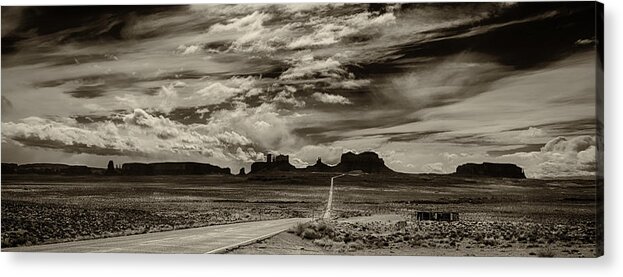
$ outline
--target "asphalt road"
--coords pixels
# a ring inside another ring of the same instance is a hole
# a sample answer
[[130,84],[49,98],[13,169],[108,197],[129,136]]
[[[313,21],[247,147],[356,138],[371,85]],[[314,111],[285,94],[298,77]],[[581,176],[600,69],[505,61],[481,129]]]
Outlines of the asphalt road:
[[220,253],[229,248],[250,243],[286,230],[297,223],[309,220],[301,218],[239,223],[179,230],[100,239],[24,247],[8,248],[1,249],[5,252],[55,252],[78,253],[163,253],[167,254],[180,253],[189,254],[212,253]]

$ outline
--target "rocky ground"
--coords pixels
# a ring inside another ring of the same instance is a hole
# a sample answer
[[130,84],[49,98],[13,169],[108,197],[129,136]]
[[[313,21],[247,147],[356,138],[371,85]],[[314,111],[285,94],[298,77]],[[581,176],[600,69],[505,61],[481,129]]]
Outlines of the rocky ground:
[[524,256],[547,257],[595,257],[595,228],[591,221],[573,225],[514,222],[466,221],[446,222],[395,220],[395,215],[393,220],[372,220],[367,219],[343,221],[318,221],[298,225],[285,233],[260,243],[232,251],[235,254],[324,254],[357,255],[419,255],[464,256]]

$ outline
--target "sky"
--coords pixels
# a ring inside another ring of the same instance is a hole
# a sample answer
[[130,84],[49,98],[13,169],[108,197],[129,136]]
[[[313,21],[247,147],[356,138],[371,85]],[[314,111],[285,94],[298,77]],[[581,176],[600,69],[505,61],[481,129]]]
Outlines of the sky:
[[290,162],[299,168],[314,164],[319,156],[325,163],[336,164],[344,151],[376,151],[394,171],[413,173],[451,173],[458,165],[469,162],[501,162],[519,164],[530,178],[585,176],[595,175],[596,129],[596,68],[600,60],[595,47],[595,7],[593,2],[549,3],[525,3],[317,4],[255,4],[171,6],[2,7],[1,125],[3,162],[53,162],[104,167],[109,159],[119,164],[131,161],[198,161],[231,168],[233,173],[270,153],[290,154]]

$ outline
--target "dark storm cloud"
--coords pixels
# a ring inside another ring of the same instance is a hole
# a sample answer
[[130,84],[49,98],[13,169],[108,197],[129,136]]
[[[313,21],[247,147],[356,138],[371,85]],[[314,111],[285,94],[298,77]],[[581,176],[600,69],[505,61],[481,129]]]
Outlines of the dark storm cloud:
[[2,33],[3,47],[3,54],[8,54],[15,50],[20,41],[30,39],[34,37],[46,37],[60,44],[75,41],[94,41],[105,42],[111,40],[120,40],[128,38],[127,34],[123,32],[125,26],[137,16],[142,16],[159,13],[163,15],[184,10],[184,6],[129,6],[51,6],[29,7],[3,7],[3,17],[11,21],[12,29]]
[[[591,47],[589,43],[578,48],[577,41],[594,35],[594,7],[585,3],[519,3],[507,9],[497,10],[492,16],[458,26],[430,30],[425,32],[430,35],[424,39],[419,39],[391,48],[391,55],[368,63],[349,65],[348,69],[360,78],[381,78],[415,70],[419,68],[428,69],[434,62],[449,56],[467,52],[485,54],[491,60],[518,70],[522,70],[533,67],[542,67],[550,63]],[[445,105],[472,96],[486,90],[489,83],[514,73],[514,70],[492,68],[490,72],[482,73],[462,90],[461,97],[452,94],[451,99],[439,99],[430,106]],[[448,14],[448,9],[454,9],[463,12],[483,8],[483,4],[453,4],[446,4],[446,9],[441,5],[434,4],[421,6],[430,7]],[[402,11],[420,7],[420,3],[409,5],[403,5]],[[492,7],[485,3],[484,7]]]
[[398,53],[402,59],[427,56],[432,57],[449,55],[465,51],[479,52],[494,56],[500,63],[522,69],[538,66],[542,66],[550,62],[558,60],[578,51],[575,42],[581,39],[589,38],[595,35],[594,5],[589,5],[585,2],[566,2],[564,3],[519,3],[495,16],[479,21],[446,29],[434,30],[430,31],[432,38],[420,43],[410,43],[401,47]]

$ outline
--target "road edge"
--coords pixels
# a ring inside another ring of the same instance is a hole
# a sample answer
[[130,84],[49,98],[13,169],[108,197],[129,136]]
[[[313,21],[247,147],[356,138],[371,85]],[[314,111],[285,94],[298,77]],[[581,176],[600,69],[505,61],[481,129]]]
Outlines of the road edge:
[[231,245],[215,249],[204,253],[205,254],[225,254],[230,251],[240,247],[243,246],[249,245],[269,238],[288,230],[289,228],[285,228],[278,231],[264,235],[238,243]]

